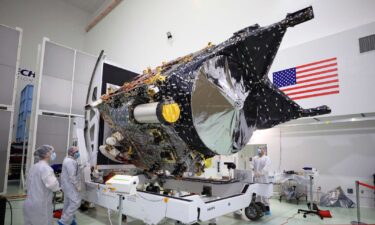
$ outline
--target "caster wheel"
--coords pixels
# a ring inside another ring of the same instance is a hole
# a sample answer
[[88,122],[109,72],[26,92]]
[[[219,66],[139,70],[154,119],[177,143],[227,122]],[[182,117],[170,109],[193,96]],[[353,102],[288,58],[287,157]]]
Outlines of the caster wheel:
[[256,202],[255,204],[260,208],[261,212],[259,215],[259,217],[263,217],[266,213],[267,212],[267,208],[264,204],[260,202]]
[[255,204],[257,204],[262,211],[262,212],[266,212],[267,210],[267,208],[263,203],[259,202],[255,202]]
[[303,215],[304,218],[306,218],[306,215]]
[[261,209],[257,204],[253,203],[252,203],[249,205],[250,206],[245,208],[245,214],[247,218],[253,221],[255,221],[259,219],[263,213]]

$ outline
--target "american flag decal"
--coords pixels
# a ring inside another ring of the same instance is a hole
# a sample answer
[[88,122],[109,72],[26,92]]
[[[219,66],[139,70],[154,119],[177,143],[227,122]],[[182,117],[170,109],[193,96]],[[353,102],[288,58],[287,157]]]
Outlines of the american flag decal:
[[339,82],[338,75],[337,58],[335,57],[314,62],[279,71],[273,73],[273,82],[276,86],[293,100],[303,99],[328,95],[337,94],[339,93]]

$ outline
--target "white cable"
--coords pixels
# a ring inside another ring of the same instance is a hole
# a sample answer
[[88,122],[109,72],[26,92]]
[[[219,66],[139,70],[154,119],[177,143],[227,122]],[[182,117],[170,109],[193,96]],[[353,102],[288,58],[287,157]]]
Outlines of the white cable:
[[108,219],[110,223],[110,225],[113,225],[111,219],[111,213],[109,208],[107,208]]
[[136,196],[137,196],[147,201],[154,202],[159,202],[163,201],[163,199],[159,200],[154,200],[148,199],[142,196],[137,193]]
[[109,204],[108,200],[104,201],[107,203],[105,204],[107,207],[107,213],[108,219],[110,223],[110,225],[113,225],[111,219],[111,214],[110,209],[108,204]]
[[[158,200],[154,200],[148,199],[142,196],[137,193],[136,192],[136,196],[137,196],[147,201],[154,202],[162,202],[163,200],[164,199]],[[165,213],[164,216],[168,215],[167,214],[168,203],[165,204],[167,204],[165,209]]]
[[[147,201],[154,202],[162,202],[163,200],[164,199],[158,200],[151,200],[146,198],[142,196],[137,193],[136,195],[141,198]],[[168,203],[166,203],[165,214],[164,213],[165,217],[167,215]]]

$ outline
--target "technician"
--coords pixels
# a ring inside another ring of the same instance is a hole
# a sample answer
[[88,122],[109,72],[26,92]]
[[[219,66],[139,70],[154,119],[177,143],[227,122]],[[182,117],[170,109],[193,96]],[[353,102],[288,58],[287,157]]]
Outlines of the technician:
[[53,192],[59,191],[59,183],[55,175],[53,169],[48,164],[55,160],[56,154],[53,147],[49,145],[43,145],[34,152],[34,156],[38,159],[38,162],[32,165],[28,173],[26,186],[27,190],[27,195],[26,199],[24,203],[24,219],[25,225],[53,225],[53,206],[52,202],[53,196]]
[[75,218],[75,213],[81,205],[81,198],[80,194],[81,188],[81,178],[79,166],[77,160],[81,156],[77,147],[70,147],[68,150],[68,156],[64,159],[62,167],[61,180],[61,187],[64,193],[64,201],[63,214],[61,218],[58,222],[59,225],[77,225]]
[[[268,179],[271,162],[270,158],[266,155],[266,148],[264,147],[260,147],[257,151],[257,157],[256,155],[253,159],[254,183],[269,183]],[[267,197],[261,196],[257,196],[257,202],[262,202],[266,207],[266,215],[270,215],[269,199]]]

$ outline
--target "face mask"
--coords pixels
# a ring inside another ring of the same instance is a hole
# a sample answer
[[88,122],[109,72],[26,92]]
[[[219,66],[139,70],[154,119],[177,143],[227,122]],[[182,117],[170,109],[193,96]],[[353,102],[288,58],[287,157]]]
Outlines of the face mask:
[[54,161],[56,158],[56,153],[54,151],[51,155],[50,159],[52,160],[50,161]]
[[74,158],[77,159],[80,157],[80,153],[78,152],[77,152],[74,154]]

